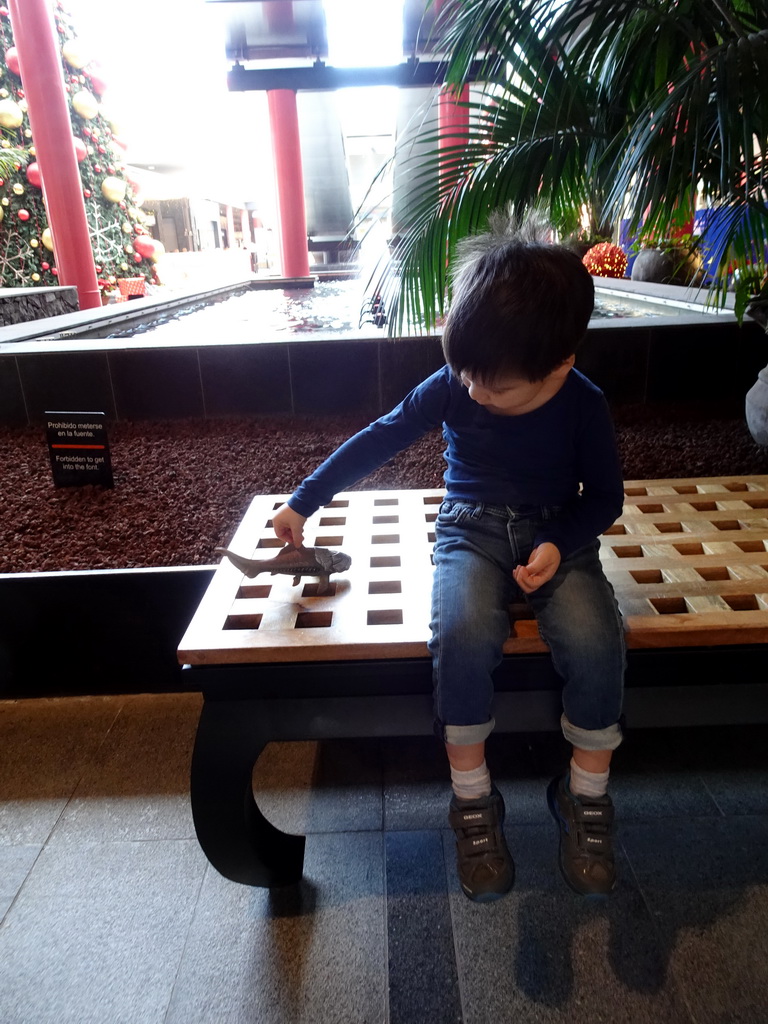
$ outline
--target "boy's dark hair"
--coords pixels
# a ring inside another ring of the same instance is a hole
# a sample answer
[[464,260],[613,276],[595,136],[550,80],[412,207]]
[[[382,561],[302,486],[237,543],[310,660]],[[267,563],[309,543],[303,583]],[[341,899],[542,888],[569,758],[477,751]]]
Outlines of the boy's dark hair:
[[457,248],[457,258],[452,271],[453,295],[443,334],[443,350],[446,361],[457,375],[464,372],[487,383],[504,376],[521,377],[530,381],[541,380],[575,353],[584,337],[594,304],[594,286],[591,276],[574,251],[546,241],[548,226],[536,212],[519,221],[502,212],[490,216],[490,232],[463,240]]

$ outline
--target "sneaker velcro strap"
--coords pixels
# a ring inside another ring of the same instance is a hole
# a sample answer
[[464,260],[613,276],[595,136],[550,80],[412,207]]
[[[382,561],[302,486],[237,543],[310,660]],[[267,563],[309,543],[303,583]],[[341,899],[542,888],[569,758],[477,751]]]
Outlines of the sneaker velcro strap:
[[599,855],[610,854],[613,852],[613,844],[610,836],[584,832],[579,837],[579,846],[583,851]]
[[469,808],[458,810],[451,810],[449,814],[449,823],[453,829],[472,829],[476,828],[493,829],[497,824],[497,816],[495,808]]
[[494,832],[488,832],[484,834],[457,839],[457,848],[461,857],[465,857],[478,856],[490,853],[496,854],[498,846]]
[[574,819],[587,827],[591,826],[606,827],[611,825],[614,819],[614,809],[612,804],[599,805],[593,804],[585,804],[574,800],[573,813]]

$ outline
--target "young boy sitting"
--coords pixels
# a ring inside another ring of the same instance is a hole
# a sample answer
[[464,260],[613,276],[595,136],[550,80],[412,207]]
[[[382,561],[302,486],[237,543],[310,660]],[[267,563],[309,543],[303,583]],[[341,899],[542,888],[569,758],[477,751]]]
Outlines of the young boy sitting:
[[583,895],[608,893],[616,886],[612,836],[613,805],[607,791],[611,755],[622,739],[620,725],[625,657],[622,623],[613,592],[600,566],[598,537],[622,513],[623,478],[608,406],[601,391],[574,368],[575,353],[585,334],[594,303],[593,281],[576,254],[546,241],[533,220],[516,227],[496,218],[490,233],[467,240],[460,251],[443,339],[446,366],[415,388],[399,406],[348,440],[306,479],[273,517],[276,536],[299,546],[306,517],[439,424],[446,440],[445,498],[436,521],[431,631],[436,729],[445,744],[454,789],[448,819],[456,834],[458,871],[462,889],[471,900],[486,901],[502,897],[514,883],[514,865],[503,834],[504,802],[485,765],[485,741],[492,730],[493,675],[509,632],[508,605],[525,595],[563,683],[562,731],[573,748],[569,768],[549,784],[547,800],[560,832],[559,866],[568,885]]

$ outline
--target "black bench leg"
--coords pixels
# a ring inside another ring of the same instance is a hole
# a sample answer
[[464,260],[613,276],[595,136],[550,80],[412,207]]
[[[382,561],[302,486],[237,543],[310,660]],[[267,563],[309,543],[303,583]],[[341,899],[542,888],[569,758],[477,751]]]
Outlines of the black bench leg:
[[260,729],[257,716],[247,713],[247,701],[206,701],[203,706],[192,759],[190,790],[193,817],[198,840],[209,861],[224,877],[243,884],[266,887],[280,886],[298,882],[302,877],[305,837],[287,834],[279,830],[264,817],[255,802],[252,791],[252,770],[257,758],[269,740]]

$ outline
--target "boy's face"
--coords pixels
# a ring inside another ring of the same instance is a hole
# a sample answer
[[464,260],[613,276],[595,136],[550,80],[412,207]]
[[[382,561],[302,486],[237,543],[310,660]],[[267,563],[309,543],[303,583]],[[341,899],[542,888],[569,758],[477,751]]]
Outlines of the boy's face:
[[542,380],[530,381],[524,378],[504,375],[487,382],[478,378],[472,378],[465,372],[460,373],[460,380],[467,389],[470,398],[493,414],[511,416],[524,414],[542,406],[559,391],[574,363],[575,357],[571,356]]

